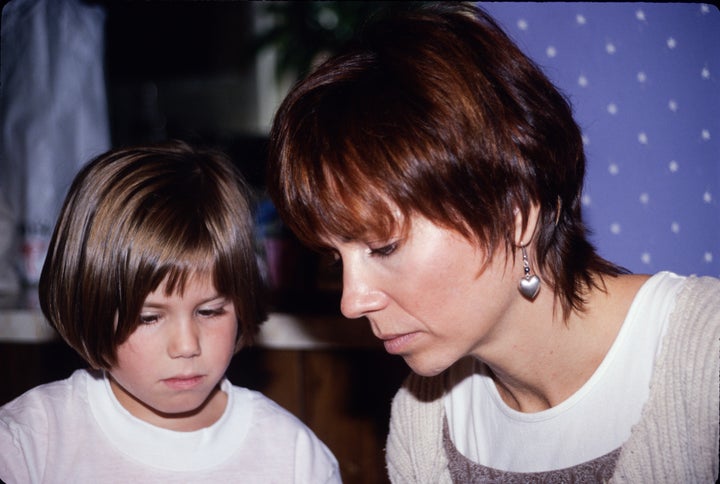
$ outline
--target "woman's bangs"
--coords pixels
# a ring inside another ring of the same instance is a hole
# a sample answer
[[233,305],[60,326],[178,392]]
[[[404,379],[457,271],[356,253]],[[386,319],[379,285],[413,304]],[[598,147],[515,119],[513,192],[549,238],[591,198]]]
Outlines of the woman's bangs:
[[351,183],[326,174],[317,184],[304,190],[305,196],[301,197],[295,211],[297,227],[300,238],[311,246],[318,248],[326,247],[329,239],[350,240],[363,240],[369,238],[385,239],[391,236],[397,229],[397,217],[388,198],[375,189],[368,189],[372,184],[360,182],[358,177],[353,177]]

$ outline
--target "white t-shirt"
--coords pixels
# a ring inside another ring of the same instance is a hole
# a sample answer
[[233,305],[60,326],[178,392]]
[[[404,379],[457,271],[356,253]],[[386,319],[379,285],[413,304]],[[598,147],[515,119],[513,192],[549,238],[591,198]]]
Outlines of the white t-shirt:
[[198,482],[286,483],[341,483],[337,461],[324,444],[297,418],[260,393],[232,385],[225,379],[220,386],[229,397],[226,410],[220,419],[210,427],[191,432],[178,432],[156,427],[132,416],[117,401],[105,376],[78,369],[70,378],[36,387],[0,409],[0,478],[9,484],[22,483],[96,483],[128,482],[147,483]]
[[611,348],[592,376],[577,392],[555,407],[535,413],[524,413],[514,410],[504,403],[494,383],[481,363],[477,362],[478,371],[455,386],[446,396],[443,402],[452,441],[459,452],[473,462],[499,470],[518,472],[539,472],[567,468],[602,456],[618,448],[629,438],[632,425],[639,421],[643,405],[647,399],[654,361],[659,351],[670,313],[674,307],[676,294],[685,278],[668,272],[661,272],[650,278],[639,290]]

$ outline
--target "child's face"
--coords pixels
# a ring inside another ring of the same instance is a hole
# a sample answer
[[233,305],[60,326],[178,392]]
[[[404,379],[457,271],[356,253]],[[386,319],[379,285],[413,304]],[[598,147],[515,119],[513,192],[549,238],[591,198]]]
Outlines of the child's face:
[[190,431],[209,426],[223,414],[227,398],[217,385],[224,375],[234,353],[237,333],[237,321],[234,305],[229,299],[218,294],[209,275],[201,274],[189,277],[182,297],[178,293],[166,297],[164,282],[146,298],[140,316],[140,324],[125,342],[117,348],[117,364],[110,368],[112,390],[120,403],[133,415],[152,424],[173,430]]

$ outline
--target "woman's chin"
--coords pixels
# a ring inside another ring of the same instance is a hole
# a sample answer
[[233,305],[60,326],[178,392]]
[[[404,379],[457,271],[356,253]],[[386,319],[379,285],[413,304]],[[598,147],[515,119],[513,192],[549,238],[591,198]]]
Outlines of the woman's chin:
[[452,365],[452,362],[448,363],[435,361],[431,361],[415,356],[408,355],[403,357],[406,363],[411,369],[416,374],[423,377],[431,377],[436,376],[444,371]]

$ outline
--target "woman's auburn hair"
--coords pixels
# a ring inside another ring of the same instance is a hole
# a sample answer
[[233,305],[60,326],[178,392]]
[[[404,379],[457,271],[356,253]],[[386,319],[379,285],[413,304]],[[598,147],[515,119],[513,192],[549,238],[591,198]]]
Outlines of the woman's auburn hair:
[[584,307],[584,295],[589,286],[603,286],[595,275],[618,275],[625,270],[599,257],[588,239],[581,213],[581,196],[585,167],[582,138],[568,102],[531,60],[526,57],[486,12],[468,4],[447,3],[390,11],[369,22],[350,44],[293,87],[276,113],[270,136],[268,190],[284,222],[308,245],[322,248],[332,236],[355,241],[367,237],[388,238],[404,228],[396,225],[418,214],[441,226],[452,229],[485,247],[488,262],[499,251],[515,256],[515,209],[521,212],[525,230],[532,205],[540,208],[533,255],[535,269],[553,290],[565,316]]
[[164,282],[166,294],[182,293],[188,278],[198,274],[210,274],[216,290],[234,303],[238,321],[237,349],[252,343],[259,326],[266,317],[264,292],[255,254],[250,190],[230,160],[220,152],[195,148],[178,140],[154,145],[115,149],[93,159],[78,173],[69,190],[53,233],[39,283],[40,306],[46,318],[68,344],[94,368],[111,368],[116,362],[116,349],[137,329],[141,309],[147,296]]

